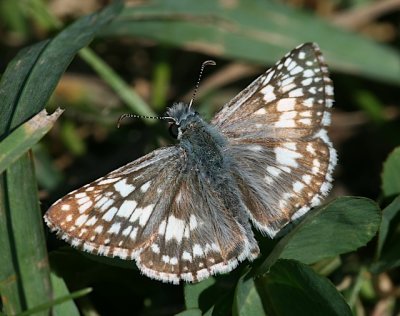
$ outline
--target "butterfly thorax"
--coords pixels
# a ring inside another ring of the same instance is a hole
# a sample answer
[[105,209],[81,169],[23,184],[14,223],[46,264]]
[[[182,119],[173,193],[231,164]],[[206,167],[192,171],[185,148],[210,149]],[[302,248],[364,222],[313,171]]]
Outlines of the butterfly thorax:
[[178,138],[180,142],[180,146],[185,150],[188,161],[188,167],[191,171],[195,171],[209,182],[218,182],[221,180],[215,175],[223,175],[228,172],[230,159],[224,150],[227,142],[224,136],[212,126],[203,120],[198,113],[194,111],[186,105],[182,103],[177,103],[170,109],[167,114],[173,117],[178,127]]

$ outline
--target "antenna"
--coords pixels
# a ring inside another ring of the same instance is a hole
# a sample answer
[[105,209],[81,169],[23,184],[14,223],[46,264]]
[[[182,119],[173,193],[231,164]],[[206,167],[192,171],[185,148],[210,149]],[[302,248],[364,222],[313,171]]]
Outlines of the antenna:
[[165,120],[170,119],[174,120],[173,119],[172,117],[164,116],[166,117],[158,116],[147,116],[143,115],[129,114],[123,114],[118,118],[117,128],[121,127],[120,126],[121,121],[126,118],[137,118],[154,119]]
[[[169,119],[174,121],[175,120],[173,117],[165,116],[150,116],[131,114],[122,114],[119,118],[117,124],[117,128],[119,128],[122,120],[126,118],[141,118],[150,119],[167,120]],[[189,109],[190,109],[196,95],[200,82],[203,72],[205,67],[209,65],[215,66],[216,62],[212,60],[207,60],[202,63],[202,64],[197,82],[191,99],[189,105]]]
[[202,64],[199,75],[192,97],[189,104],[189,110],[191,107],[197,92],[200,82],[203,72],[205,67],[209,65],[215,66],[216,64],[217,63],[213,60],[207,60],[202,63]]

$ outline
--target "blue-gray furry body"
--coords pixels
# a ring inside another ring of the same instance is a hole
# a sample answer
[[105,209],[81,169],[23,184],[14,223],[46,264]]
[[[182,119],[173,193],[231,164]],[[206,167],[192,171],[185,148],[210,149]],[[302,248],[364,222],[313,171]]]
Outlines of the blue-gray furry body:
[[[217,129],[203,120],[198,113],[192,110],[186,105],[182,103],[178,103],[168,110],[168,115],[174,118],[179,127],[179,146],[185,151],[186,159],[186,165],[182,167],[182,177],[187,180],[193,187],[191,192],[200,192],[203,196],[197,198],[205,200],[209,206],[210,214],[201,214],[202,209],[198,209],[199,213],[197,215],[206,217],[211,215],[213,226],[208,228],[218,230],[217,233],[222,240],[221,244],[229,245],[233,240],[233,235],[237,236],[238,231],[233,231],[228,219],[232,218],[243,227],[242,234],[245,234],[250,244],[250,251],[254,254],[258,253],[258,247],[253,235],[247,212],[241,198],[241,193],[235,179],[235,162],[230,153],[227,140]],[[243,245],[238,244],[234,246],[241,248]],[[240,253],[244,249],[235,249]],[[194,197],[194,203],[196,203],[196,197]],[[215,234],[210,232],[210,236]]]

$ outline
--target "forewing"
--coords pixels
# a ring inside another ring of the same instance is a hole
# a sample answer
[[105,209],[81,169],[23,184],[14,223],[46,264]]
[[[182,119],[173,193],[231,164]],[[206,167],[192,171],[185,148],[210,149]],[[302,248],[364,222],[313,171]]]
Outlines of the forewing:
[[333,103],[333,87],[320,51],[316,44],[308,43],[300,46],[289,53],[272,68],[257,79],[246,89],[223,108],[216,116],[213,122],[228,139],[232,155],[236,162],[236,179],[240,186],[243,198],[246,203],[249,214],[253,222],[261,231],[273,236],[286,224],[306,213],[310,208],[319,204],[322,197],[326,196],[331,186],[332,174],[336,161],[336,153],[328,137],[326,128],[330,123],[330,109]]
[[221,196],[217,195],[204,185],[196,170],[187,167],[186,157],[183,150],[178,147],[169,147],[164,149],[157,150],[69,194],[54,204],[45,215],[45,220],[52,229],[57,231],[61,237],[73,245],[91,253],[108,256],[117,256],[123,259],[134,259],[142,272],[148,276],[166,282],[177,283],[181,280],[195,282],[205,278],[212,274],[231,271],[241,261],[246,258],[253,259],[260,252],[249,227],[243,227],[234,217]]
[[108,256],[118,256],[124,259],[133,259],[139,251],[150,242],[168,209],[175,190],[179,186],[181,169],[185,162],[185,158],[181,149],[177,147],[167,147],[152,152],[145,156],[110,173],[105,176],[70,193],[53,204],[44,216],[45,220],[50,228],[57,231],[60,236],[72,245],[93,253]]
[[330,116],[329,109],[333,103],[333,86],[328,74],[328,70],[318,46],[313,43],[307,43],[299,46],[286,55],[264,74],[259,77],[227,104],[223,108],[212,120],[212,124],[216,126],[227,136],[233,138],[253,138],[278,137],[285,138],[289,137],[297,138],[310,135],[321,126],[330,125]]

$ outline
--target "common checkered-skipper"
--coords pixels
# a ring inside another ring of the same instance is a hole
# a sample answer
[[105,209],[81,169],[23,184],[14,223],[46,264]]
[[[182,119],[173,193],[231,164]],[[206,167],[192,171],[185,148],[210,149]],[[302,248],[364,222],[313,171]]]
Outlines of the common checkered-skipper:
[[336,163],[336,153],[327,135],[326,127],[330,124],[330,108],[333,102],[333,87],[317,44],[307,43],[294,49],[229,102],[208,125],[188,104],[176,103],[166,112],[177,132],[179,144],[156,150],[67,195],[53,204],[45,215],[47,225],[72,245],[92,253],[135,260],[141,272],[152,278],[167,282],[177,283],[181,280],[196,282],[213,274],[231,271],[244,259],[252,260],[258,256],[259,248],[253,234],[250,222],[261,232],[273,238],[284,225],[306,213],[310,208],[319,204],[331,187],[332,172]]

